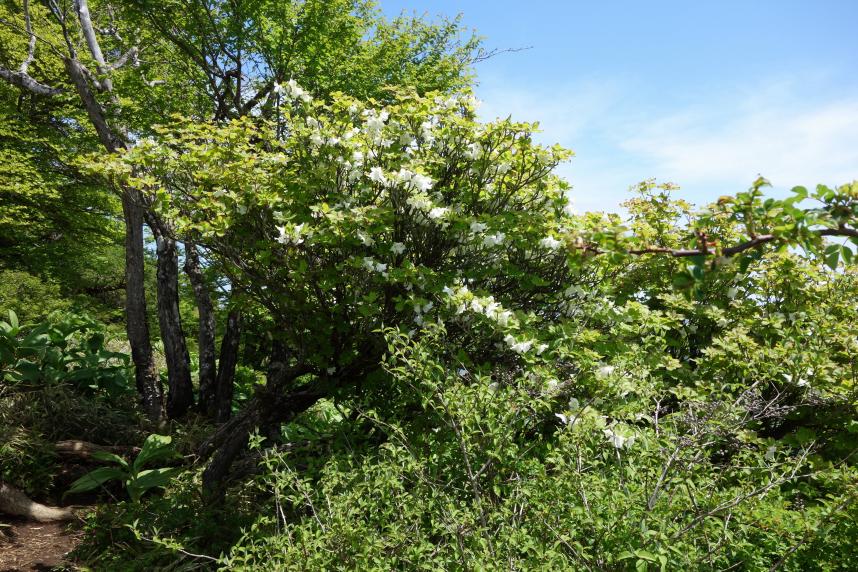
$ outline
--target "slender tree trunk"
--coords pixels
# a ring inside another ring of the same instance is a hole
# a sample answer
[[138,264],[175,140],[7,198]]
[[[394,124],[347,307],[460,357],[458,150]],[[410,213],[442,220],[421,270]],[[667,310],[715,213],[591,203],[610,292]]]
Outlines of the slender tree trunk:
[[[154,360],[148,325],[144,281],[144,254],[143,223],[144,211],[141,192],[122,188],[122,201],[125,224],[125,243],[126,265],[125,269],[126,291],[126,330],[132,352],[137,389],[140,395],[144,411],[151,421],[160,422],[163,417],[163,390]],[[125,142],[110,128],[103,109],[96,99],[79,63],[75,59],[65,58],[64,63],[68,74],[74,85],[101,142],[108,152],[113,153],[126,147]]]
[[199,354],[199,410],[209,417],[215,417],[216,384],[218,376],[216,363],[215,316],[211,296],[203,275],[196,246],[190,242],[185,244],[185,263],[184,268],[193,288],[198,310],[199,322],[198,350]]
[[136,384],[144,412],[151,421],[159,423],[164,417],[163,389],[154,359],[148,325],[144,281],[144,263],[143,218],[142,208],[135,201],[131,191],[125,191],[122,200],[125,223],[125,247],[126,261],[125,270],[126,292],[126,330],[135,367]]
[[213,414],[214,422],[223,423],[230,419],[232,402],[234,391],[234,380],[238,358],[242,316],[240,310],[232,309],[228,315],[225,333],[221,344],[214,400]]
[[168,372],[167,414],[171,418],[181,418],[194,403],[193,388],[191,379],[190,362],[179,310],[178,255],[176,242],[160,226],[154,216],[150,216],[149,225],[155,235],[157,255],[157,291],[159,323]]

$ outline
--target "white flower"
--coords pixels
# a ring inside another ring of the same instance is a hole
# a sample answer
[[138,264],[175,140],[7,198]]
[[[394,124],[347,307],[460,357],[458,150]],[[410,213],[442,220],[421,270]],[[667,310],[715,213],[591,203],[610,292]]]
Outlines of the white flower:
[[799,380],[797,384],[798,387],[808,387],[811,385],[810,384],[807,380],[802,378],[802,379]]
[[498,383],[497,382],[493,382],[488,385],[488,387],[489,391],[493,393],[497,391],[498,387]]
[[442,290],[442,292],[448,296],[449,296],[453,297],[454,293],[453,289],[449,286],[445,286]]
[[483,240],[483,244],[488,247],[497,246],[503,244],[505,238],[505,234],[501,232],[494,233],[496,234],[486,236]]
[[402,254],[405,250],[405,246],[404,244],[399,242],[395,242],[391,247],[391,252],[396,255]]
[[496,314],[496,319],[497,323],[502,327],[506,327],[509,323],[513,315],[511,311],[505,310]]
[[415,174],[412,178],[412,184],[417,190],[422,192],[426,192],[432,188],[433,184],[432,179],[427,176],[420,174]]
[[574,207],[573,201],[567,199],[567,202],[563,209],[564,214],[570,217],[577,215],[577,211]]
[[382,185],[387,183],[387,179],[384,174],[383,170],[379,167],[372,167],[369,174],[369,179],[372,181]]
[[511,346],[511,349],[518,354],[522,354],[526,353],[530,350],[533,345],[534,341],[527,341],[523,342],[519,342]]
[[472,222],[470,226],[471,232],[475,234],[479,234],[483,232],[487,229],[487,225],[482,223],[476,222]]
[[773,461],[775,457],[775,455],[777,451],[777,447],[775,446],[769,446],[765,454],[765,460],[769,461]]
[[475,312],[482,313],[484,309],[484,304],[482,300],[478,298],[471,299],[471,309]]
[[308,93],[300,87],[294,79],[290,79],[284,87],[275,83],[275,92],[280,93],[284,93],[289,98],[294,101],[299,99],[306,102],[310,101],[310,97]]
[[434,307],[434,303],[430,301],[423,305],[422,310],[423,313],[428,313]]
[[336,372],[336,368],[334,367],[331,367],[327,368],[327,374],[331,375],[335,373]]
[[276,228],[279,236],[275,239],[278,243],[286,245],[290,244],[299,245],[304,242],[304,238],[302,235],[304,225],[303,223],[288,229],[286,226],[277,226]]
[[376,269],[375,268],[375,262],[373,258],[371,257],[364,257],[364,265],[367,269],[372,270]]
[[376,263],[375,266],[374,270],[380,273],[384,273],[387,269],[387,264],[385,263]]
[[467,159],[474,160],[478,159],[482,153],[482,149],[481,145],[477,142],[473,142],[468,145],[465,150],[464,155]]
[[548,345],[546,344],[539,344],[536,349],[536,353],[537,355],[541,355],[548,347]]
[[484,312],[487,317],[494,319],[499,310],[500,310],[501,306],[500,304],[494,301],[490,301],[485,307]]
[[546,387],[548,392],[554,392],[557,388],[559,384],[557,380],[555,379],[551,379],[546,383]]
[[468,374],[469,373],[467,369],[463,368],[461,368],[457,370],[457,374],[461,377],[466,377]]
[[568,425],[571,423],[572,419],[566,415],[561,413],[555,413],[554,415],[560,420],[563,425]]
[[573,397],[574,398],[570,398],[569,403],[570,410],[576,411],[576,410],[580,409],[580,404],[579,400]]
[[314,132],[310,137],[310,143],[315,147],[320,147],[324,142],[324,140],[320,134]]
[[509,334],[504,337],[504,342],[509,346],[513,346],[516,342],[515,338],[511,335]]
[[417,194],[419,195],[410,196],[406,201],[407,204],[416,210],[424,211],[432,206],[431,200],[426,196],[422,194]]
[[609,376],[614,372],[615,368],[614,366],[606,365],[597,369],[596,373],[597,377],[601,378],[605,378]]
[[358,231],[357,235],[359,239],[366,246],[371,246],[375,244],[375,240],[371,237],[364,233],[360,231]]
[[618,433],[612,428],[607,428],[602,431],[609,441],[616,449],[620,449],[624,447],[630,448],[636,438],[633,435],[629,437],[624,436]]
[[511,168],[511,166],[507,163],[501,163],[501,164],[497,166],[497,172],[499,175],[503,175],[507,173]]
[[434,220],[439,219],[445,216],[449,209],[445,207],[436,207],[431,209],[428,215],[429,218]]
[[560,247],[562,243],[558,240],[553,237],[549,236],[540,240],[540,246],[547,249],[551,250],[555,250]]

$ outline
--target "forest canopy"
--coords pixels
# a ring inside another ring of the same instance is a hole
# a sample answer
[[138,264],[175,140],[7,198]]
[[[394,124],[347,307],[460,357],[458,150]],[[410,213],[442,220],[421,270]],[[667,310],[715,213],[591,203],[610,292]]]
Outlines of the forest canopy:
[[473,65],[494,56],[456,20],[385,19],[371,1],[51,1],[0,4],[0,310],[0,511],[40,519],[79,518],[85,534],[72,559],[93,569],[352,570],[424,569],[751,570],[847,570],[858,566],[856,414],[858,182],[793,188],[787,197],[768,196],[764,177],[708,205],[689,205],[676,185],[649,180],[635,184],[622,214],[575,211],[575,187],[556,173],[572,151],[539,143],[537,124],[478,118]]

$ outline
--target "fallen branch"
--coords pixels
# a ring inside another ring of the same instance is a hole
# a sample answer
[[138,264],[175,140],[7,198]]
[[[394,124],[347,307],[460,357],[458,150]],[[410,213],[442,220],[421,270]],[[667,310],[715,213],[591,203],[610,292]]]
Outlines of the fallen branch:
[[70,440],[57,442],[55,445],[55,450],[57,454],[63,457],[80,459],[86,461],[99,461],[92,455],[99,452],[106,452],[122,456],[135,455],[140,452],[140,448],[138,447],[120,445],[116,446],[107,446],[99,445],[84,441]]
[[5,483],[0,480],[0,512],[8,515],[21,517],[40,522],[47,522],[73,520],[76,516],[71,508],[61,508],[46,506],[31,500],[21,491]]

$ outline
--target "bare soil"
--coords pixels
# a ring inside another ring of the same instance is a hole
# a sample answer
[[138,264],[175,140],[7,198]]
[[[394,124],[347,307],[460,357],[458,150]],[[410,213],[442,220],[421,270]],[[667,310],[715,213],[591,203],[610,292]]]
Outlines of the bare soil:
[[67,562],[66,555],[73,550],[80,541],[81,533],[68,523],[39,523],[20,520],[0,518],[0,524],[6,524],[11,526],[0,526],[0,572],[44,572],[58,570],[75,570],[74,566]]

